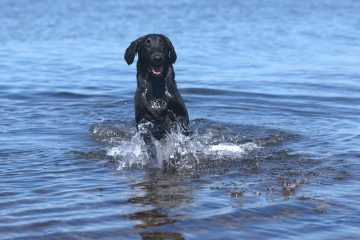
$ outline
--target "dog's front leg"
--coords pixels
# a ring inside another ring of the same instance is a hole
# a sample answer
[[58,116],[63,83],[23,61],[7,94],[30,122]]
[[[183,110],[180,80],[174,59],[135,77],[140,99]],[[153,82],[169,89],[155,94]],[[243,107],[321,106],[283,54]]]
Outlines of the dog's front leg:
[[154,141],[151,136],[151,133],[149,132],[143,132],[145,133],[141,133],[141,135],[146,145],[146,150],[147,156],[151,162],[152,163],[156,163],[157,161],[157,154],[156,147]]

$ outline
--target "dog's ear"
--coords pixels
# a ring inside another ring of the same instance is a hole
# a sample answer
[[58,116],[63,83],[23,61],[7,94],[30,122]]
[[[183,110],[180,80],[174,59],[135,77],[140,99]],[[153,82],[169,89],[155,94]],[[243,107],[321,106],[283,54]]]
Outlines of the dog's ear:
[[128,65],[132,64],[134,60],[135,56],[138,51],[141,41],[142,43],[143,37],[141,37],[132,42],[126,50],[124,56],[124,58]]
[[174,64],[177,58],[177,55],[173,46],[172,42],[165,36],[164,37],[168,45],[170,50],[169,51],[169,58],[171,63]]

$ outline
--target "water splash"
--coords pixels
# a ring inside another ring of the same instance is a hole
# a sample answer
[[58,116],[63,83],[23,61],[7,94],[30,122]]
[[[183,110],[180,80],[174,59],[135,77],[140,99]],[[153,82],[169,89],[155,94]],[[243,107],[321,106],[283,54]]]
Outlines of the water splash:
[[[142,130],[138,132],[134,130],[129,135],[129,130],[127,132],[123,129],[129,129],[126,125],[117,126],[112,124],[97,125],[93,126],[91,130],[92,134],[99,142],[103,143],[106,150],[106,155],[114,159],[117,163],[120,170],[125,168],[138,167],[148,167],[163,168],[165,163],[165,165],[174,167],[179,170],[192,170],[205,161],[210,161],[241,160],[243,156],[262,147],[257,143],[248,139],[238,132],[231,131],[229,127],[220,126],[218,125],[208,126],[202,122],[197,122],[192,126],[196,128],[193,133],[187,136],[175,130],[167,134],[160,140],[152,139],[154,147],[155,157],[149,153],[149,147],[145,143],[142,136]],[[147,129],[141,127],[138,129]]]

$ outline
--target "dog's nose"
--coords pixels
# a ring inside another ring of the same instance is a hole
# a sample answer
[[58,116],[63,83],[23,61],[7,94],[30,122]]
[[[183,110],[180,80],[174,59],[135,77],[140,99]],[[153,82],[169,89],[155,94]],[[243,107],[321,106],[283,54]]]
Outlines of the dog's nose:
[[162,54],[155,54],[153,58],[153,61],[156,63],[161,63],[163,60],[162,56],[160,55]]

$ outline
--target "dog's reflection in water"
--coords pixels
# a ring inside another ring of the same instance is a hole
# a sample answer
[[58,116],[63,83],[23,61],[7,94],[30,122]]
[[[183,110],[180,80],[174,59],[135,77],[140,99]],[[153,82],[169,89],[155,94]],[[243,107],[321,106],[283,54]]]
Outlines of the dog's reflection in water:
[[[188,205],[192,200],[193,196],[192,189],[188,186],[186,178],[184,180],[184,176],[173,174],[164,174],[155,170],[149,170],[148,175],[142,182],[133,184],[131,189],[134,189],[134,196],[127,200],[131,203],[151,207],[150,210],[141,211],[125,215],[127,219],[139,221],[134,227],[139,232],[143,239],[184,239],[181,233],[177,232],[168,231],[168,227],[166,231],[156,231],[157,227],[162,228],[169,224],[173,224],[180,220],[184,219],[186,216],[178,214],[174,215],[167,211],[167,209],[176,208]],[[138,192],[145,193],[139,196]]]

